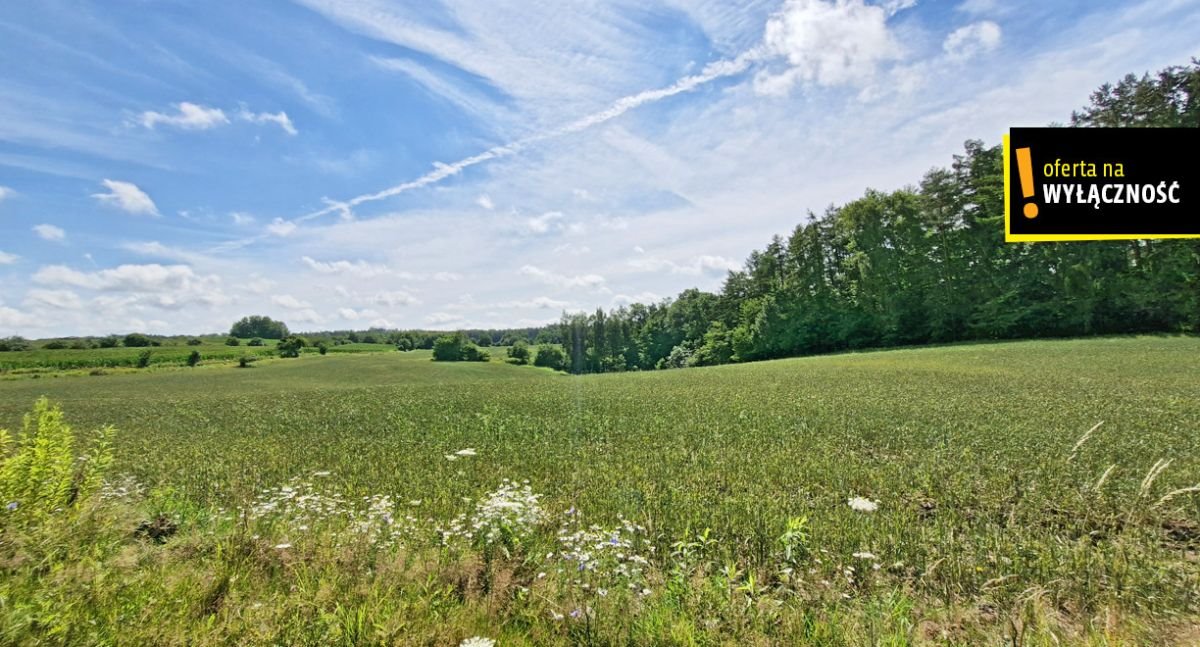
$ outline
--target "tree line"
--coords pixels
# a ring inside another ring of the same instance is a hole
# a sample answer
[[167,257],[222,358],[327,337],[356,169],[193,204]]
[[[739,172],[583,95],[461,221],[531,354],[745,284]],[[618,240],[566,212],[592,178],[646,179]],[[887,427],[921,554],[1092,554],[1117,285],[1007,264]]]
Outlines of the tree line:
[[[1187,240],[1154,240],[1021,244],[1004,243],[1002,149],[971,140],[948,168],[931,169],[917,186],[890,192],[868,191],[862,198],[809,217],[786,237],[775,236],[764,249],[752,253],[741,271],[731,272],[717,294],[688,289],[673,300],[564,316],[559,328],[570,372],[587,373],[721,364],[854,349],[981,340],[1160,332],[1193,333],[1200,329],[1200,242]],[[1200,61],[1167,69],[1154,76],[1129,77],[1095,91],[1088,106],[1072,115],[1072,127],[1200,127]]]

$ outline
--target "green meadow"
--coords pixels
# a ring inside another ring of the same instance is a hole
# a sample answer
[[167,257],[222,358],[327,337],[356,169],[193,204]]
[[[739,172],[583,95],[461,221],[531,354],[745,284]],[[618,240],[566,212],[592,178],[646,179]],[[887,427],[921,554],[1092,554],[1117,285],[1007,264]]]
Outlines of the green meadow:
[[243,370],[225,360],[99,375],[63,373],[0,382],[0,425],[16,437],[37,397],[59,405],[77,437],[74,453],[88,455],[90,430],[112,424],[112,462],[95,491],[69,501],[67,515],[9,510],[0,534],[0,644],[455,644],[474,635],[502,644],[798,644],[826,645],[993,644],[1196,644],[1200,631],[1200,338],[1142,337],[982,344],[857,353],[693,369],[575,376],[505,363],[499,348],[488,362],[432,363],[428,351],[306,354],[297,359],[264,359]]

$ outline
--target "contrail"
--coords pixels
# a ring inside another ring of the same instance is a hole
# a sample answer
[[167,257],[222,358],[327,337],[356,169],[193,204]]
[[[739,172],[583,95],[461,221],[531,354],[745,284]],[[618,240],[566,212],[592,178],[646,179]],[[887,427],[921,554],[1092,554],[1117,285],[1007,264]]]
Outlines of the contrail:
[[328,207],[295,219],[301,222],[336,212],[348,215],[360,204],[382,200],[441,181],[457,174],[467,168],[492,160],[510,156],[533,144],[582,131],[620,116],[637,107],[690,91],[700,86],[719,79],[739,74],[764,57],[762,51],[756,47],[735,58],[710,63],[700,73],[684,77],[667,87],[643,92],[618,99],[607,109],[578,119],[555,129],[526,137],[506,144],[493,147],[474,155],[449,164],[435,163],[435,169],[417,178],[374,193],[361,195],[346,201],[326,200]]

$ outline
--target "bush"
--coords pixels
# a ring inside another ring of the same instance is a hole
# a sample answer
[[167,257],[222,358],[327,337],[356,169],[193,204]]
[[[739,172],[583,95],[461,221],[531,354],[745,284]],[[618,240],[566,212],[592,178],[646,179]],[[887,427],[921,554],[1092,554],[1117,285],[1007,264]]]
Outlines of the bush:
[[512,363],[520,365],[525,365],[529,363],[531,354],[528,344],[522,340],[516,340],[507,351],[508,357]]
[[471,344],[465,334],[459,332],[454,334],[444,335],[436,339],[433,347],[434,361],[486,361],[490,360],[490,354]]
[[21,337],[17,336],[11,336],[11,337],[0,339],[0,352],[17,351],[29,350],[29,345],[28,341]]
[[489,347],[493,344],[490,335],[485,334],[480,336],[476,343],[480,347]]
[[[104,427],[97,431],[86,455],[76,455],[77,440],[71,428],[64,422],[61,410],[43,397],[36,401],[32,412],[24,416],[22,432],[14,440],[6,430],[0,430],[0,500],[5,507],[0,510],[1,516],[22,519],[36,519],[63,511],[76,509],[99,490],[105,473],[112,464],[111,447],[112,427]],[[9,447],[14,444],[16,450],[9,454]]]
[[193,350],[189,355],[187,359],[187,365],[190,367],[194,367],[198,365],[201,359],[201,356],[198,350]]
[[250,368],[253,362],[257,361],[257,358],[245,355],[244,355],[239,358],[238,365],[239,368]]
[[240,340],[236,337],[229,336],[225,341],[225,345],[230,346],[240,346]]
[[468,345],[463,350],[462,361],[476,361],[485,362],[490,360],[490,353],[474,345]]
[[413,350],[413,345],[412,340],[406,337],[400,337],[396,342],[396,346],[398,351],[405,352]]
[[100,339],[98,343],[100,348],[114,348],[120,346],[120,338],[115,335],[111,335]]
[[251,339],[247,346],[256,347],[261,347],[265,345],[264,339],[256,337],[256,338]]
[[58,350],[67,349],[68,345],[66,341],[60,340],[54,340],[44,344],[42,347],[43,349],[52,350]]
[[235,323],[231,328],[230,335],[234,337],[245,338],[260,337],[270,339],[282,339],[289,336],[289,331],[285,323],[263,316],[247,316]]
[[564,370],[567,364],[566,354],[561,347],[554,345],[543,345],[538,348],[534,361],[535,366],[551,368],[555,370]]
[[152,345],[152,340],[144,334],[136,333],[132,333],[125,336],[123,340],[123,345],[130,348],[139,347],[148,347]]
[[138,356],[136,364],[137,368],[147,368],[150,364],[151,356],[153,352],[147,349],[142,351]]
[[298,358],[302,349],[307,345],[307,341],[301,337],[297,336],[289,336],[279,342],[277,348],[281,357],[286,358]]
[[323,341],[321,341],[316,344],[316,347],[320,355],[325,356],[328,352],[328,345]]
[[197,346],[203,343],[201,339],[195,338],[191,338],[187,341],[187,345],[192,346]]

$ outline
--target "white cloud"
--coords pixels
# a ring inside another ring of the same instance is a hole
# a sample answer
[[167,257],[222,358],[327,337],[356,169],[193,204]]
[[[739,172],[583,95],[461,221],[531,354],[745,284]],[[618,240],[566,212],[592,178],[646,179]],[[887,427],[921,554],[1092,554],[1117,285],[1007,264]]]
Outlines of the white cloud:
[[605,284],[605,277],[595,274],[586,274],[570,276],[551,272],[532,265],[524,265],[519,271],[521,275],[530,277],[544,283],[564,288],[589,287],[597,287]]
[[61,241],[65,239],[66,233],[62,228],[49,224],[39,224],[31,228],[41,238],[48,241]]
[[83,307],[83,303],[77,294],[69,290],[58,290],[30,289],[27,294],[25,303],[26,307],[40,305],[49,306],[57,309],[76,310]]
[[629,305],[634,303],[653,304],[660,302],[663,298],[656,293],[645,291],[633,295],[621,294],[614,295],[610,302],[615,306]]
[[205,283],[219,283],[219,278],[214,276],[199,277],[188,265],[124,264],[117,267],[91,272],[82,272],[63,265],[51,265],[40,268],[31,278],[36,283],[47,285],[65,285],[95,290],[150,292],[184,292]]
[[1,251],[0,252],[0,265],[10,265],[15,263],[20,257],[17,255]]
[[880,4],[890,17],[902,11],[912,8],[917,4],[917,0],[884,0]]
[[15,195],[15,191],[8,187],[0,185],[0,202]]
[[412,295],[404,291],[397,290],[395,291],[379,292],[372,298],[372,302],[377,305],[391,307],[415,305],[421,303],[418,299]]
[[33,328],[41,323],[38,318],[28,314],[9,307],[0,306],[0,327],[6,328],[11,330],[21,328]]
[[385,265],[369,263],[363,260],[350,261],[346,260],[341,260],[324,262],[316,260],[305,255],[301,260],[305,265],[321,274],[347,274],[366,278],[384,275],[392,273],[390,269]]
[[350,321],[357,321],[360,317],[359,313],[355,310],[351,308],[340,308],[338,311],[339,316],[343,319]]
[[721,256],[707,255],[700,255],[685,263],[680,264],[670,260],[655,258],[637,258],[629,261],[629,266],[636,270],[646,272],[659,272],[666,270],[673,274],[690,275],[698,275],[711,272],[722,273],[741,269],[741,264]]
[[526,223],[528,230],[534,233],[539,234],[547,233],[553,229],[561,229],[560,221],[565,217],[561,212],[548,212],[539,216],[529,218]]
[[829,86],[849,84],[863,84],[874,76],[879,65],[901,57],[902,47],[887,26],[888,13],[883,7],[867,5],[861,0],[789,0],[766,24],[763,46],[770,55],[784,59],[789,67],[781,72],[760,71],[753,80],[756,91],[769,95],[785,95],[797,84],[807,81]]
[[978,55],[995,50],[1000,44],[1002,37],[1002,29],[993,21],[981,21],[957,29],[947,36],[943,44],[944,51],[953,60],[965,61]]
[[442,325],[460,321],[464,318],[460,315],[442,312],[436,312],[426,317],[426,321],[431,324],[438,325]]
[[272,123],[276,124],[289,135],[294,136],[299,134],[293,123],[285,112],[271,113],[263,112],[255,113],[243,107],[238,114],[240,120],[257,124]]
[[312,308],[312,304],[308,302],[300,300],[289,294],[273,295],[271,300],[274,304],[287,309],[298,310],[308,309]]
[[236,212],[236,211],[229,214],[231,219],[235,225],[244,226],[255,224],[256,220],[251,214],[244,212]]
[[159,124],[171,126],[187,130],[204,130],[230,123],[224,112],[218,108],[211,108],[188,102],[176,103],[177,113],[173,114],[167,114],[154,111],[143,112],[139,117],[139,121],[144,128],[152,129]]
[[482,194],[477,198],[476,203],[481,207],[487,210],[492,210],[496,207],[493,201],[487,194]]
[[159,216],[159,212],[156,205],[146,193],[133,183],[104,179],[102,183],[110,192],[93,194],[92,196],[102,203],[108,204],[132,214]]
[[508,309],[564,309],[571,305],[568,301],[559,300],[544,296],[540,296],[527,300],[520,300],[503,302],[487,307],[492,307]]
[[269,234],[279,237],[286,237],[294,233],[297,228],[297,223],[276,217],[271,223],[267,225],[266,229]]

